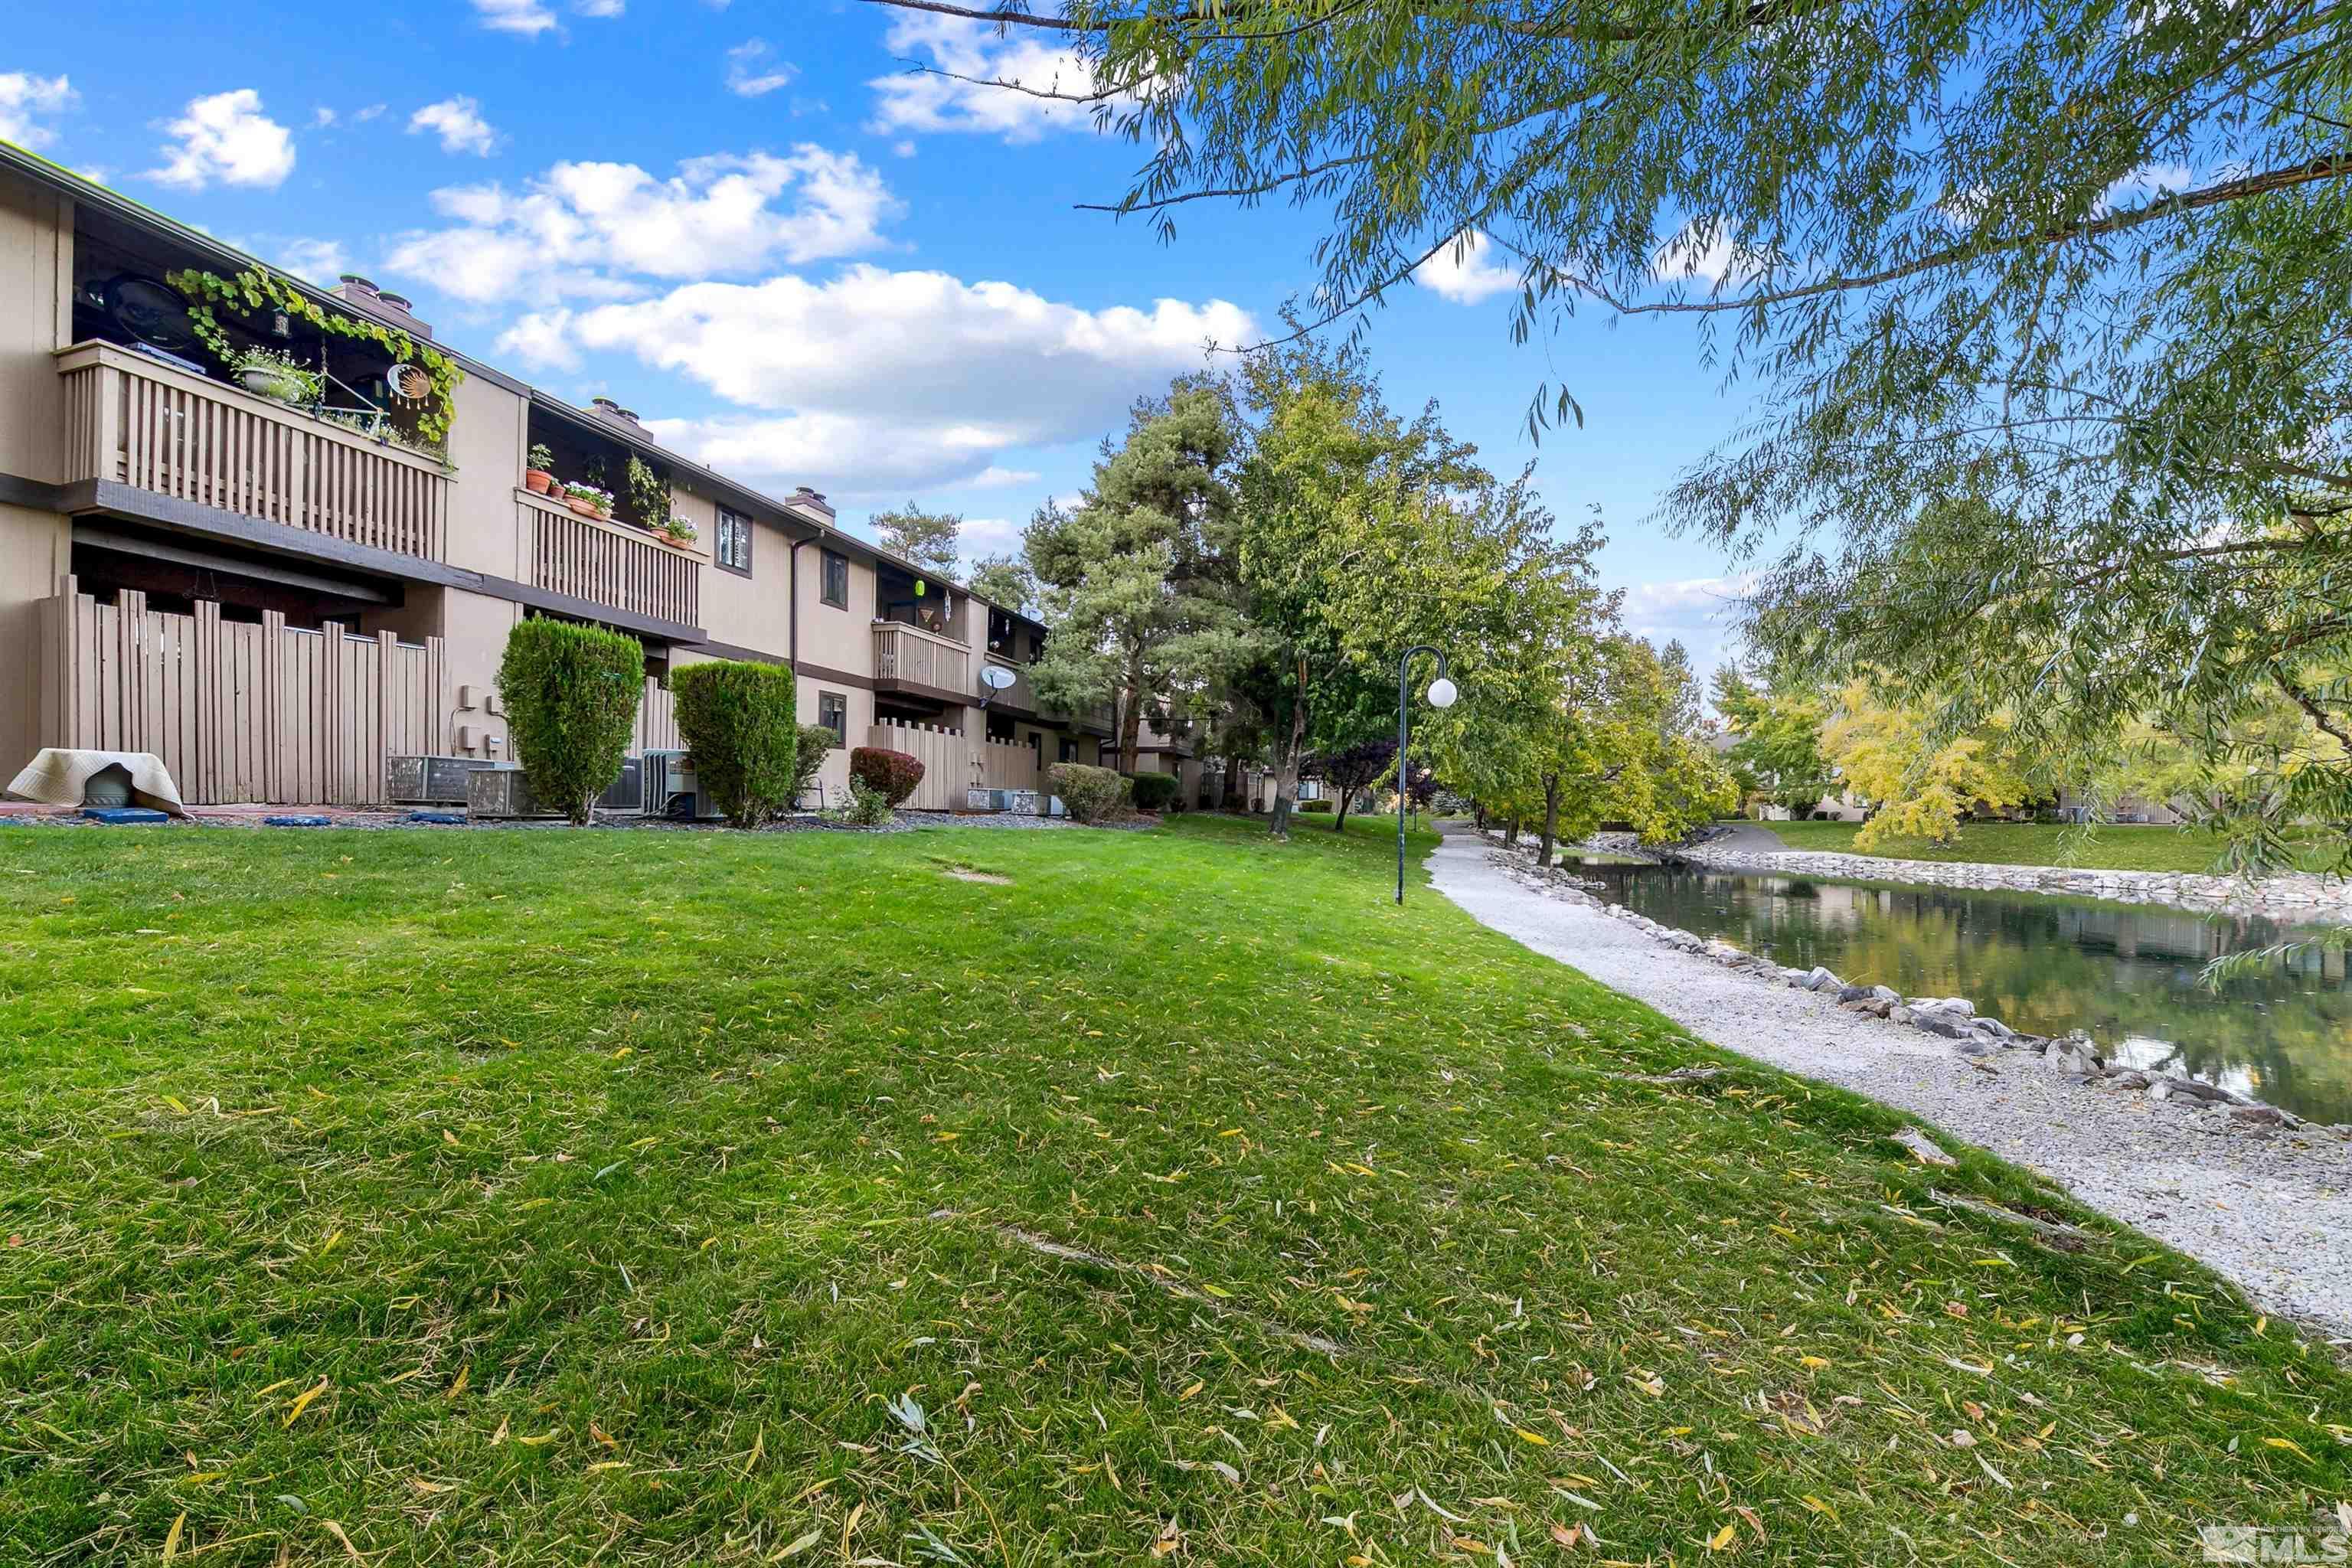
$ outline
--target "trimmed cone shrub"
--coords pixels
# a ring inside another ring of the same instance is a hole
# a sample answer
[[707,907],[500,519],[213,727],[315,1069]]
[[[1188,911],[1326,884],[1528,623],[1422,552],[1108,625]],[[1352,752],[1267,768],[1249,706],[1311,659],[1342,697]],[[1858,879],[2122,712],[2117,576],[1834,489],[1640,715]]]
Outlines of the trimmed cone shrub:
[[1114,770],[1076,763],[1055,763],[1047,771],[1055,789],[1071,817],[1083,824],[1104,820],[1124,809],[1129,797],[1129,780]]
[[790,803],[798,748],[794,674],[785,666],[746,660],[710,660],[677,668],[669,679],[680,735],[693,757],[698,778],[732,826],[753,828],[774,817]]
[[589,822],[595,796],[613,784],[620,771],[642,699],[645,673],[643,647],[635,639],[603,629],[541,618],[524,619],[510,631],[495,682],[508,711],[512,745],[536,797],[564,811],[575,826]]
[[1181,782],[1176,775],[1156,772],[1139,772],[1131,776],[1133,802],[1139,811],[1164,812],[1175,805]]
[[852,777],[885,797],[893,809],[908,798],[922,781],[926,770],[920,760],[908,753],[882,748],[860,747],[851,752],[850,767]]
[[813,786],[829,750],[838,743],[838,738],[830,727],[814,724],[799,725],[791,802],[795,806]]

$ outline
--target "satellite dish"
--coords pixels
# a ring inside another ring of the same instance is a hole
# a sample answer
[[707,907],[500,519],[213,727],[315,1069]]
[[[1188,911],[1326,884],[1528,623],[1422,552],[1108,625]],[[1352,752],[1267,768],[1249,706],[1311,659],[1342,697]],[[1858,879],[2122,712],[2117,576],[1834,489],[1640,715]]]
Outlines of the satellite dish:
[[982,683],[992,690],[1001,690],[1010,688],[1017,682],[1018,677],[1014,672],[1000,665],[984,664],[979,672],[979,678]]

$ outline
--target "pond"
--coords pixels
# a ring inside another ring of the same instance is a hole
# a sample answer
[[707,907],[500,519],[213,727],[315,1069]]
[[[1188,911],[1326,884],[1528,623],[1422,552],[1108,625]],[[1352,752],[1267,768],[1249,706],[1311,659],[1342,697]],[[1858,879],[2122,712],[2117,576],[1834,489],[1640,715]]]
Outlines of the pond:
[[1791,967],[1826,966],[1851,983],[1885,984],[1907,995],[1959,995],[2019,1031],[2053,1036],[2086,1028],[2112,1059],[2213,1082],[2326,1123],[2352,1122],[2352,1000],[2343,952],[2315,952],[2231,982],[2218,994],[2201,984],[2200,973],[2211,957],[2316,934],[2273,920],[2021,893],[1848,882],[1810,877],[1591,862],[1580,869],[1609,899],[1667,925],[1724,940]]

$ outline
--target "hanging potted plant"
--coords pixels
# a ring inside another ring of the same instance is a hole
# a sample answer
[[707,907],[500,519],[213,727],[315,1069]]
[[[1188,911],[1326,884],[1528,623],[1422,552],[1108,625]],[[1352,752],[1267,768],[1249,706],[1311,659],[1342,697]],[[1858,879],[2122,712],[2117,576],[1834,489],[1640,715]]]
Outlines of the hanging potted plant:
[[320,375],[281,351],[257,346],[236,353],[232,366],[240,383],[250,392],[289,404],[317,402],[320,391]]
[[593,485],[577,482],[567,482],[563,487],[566,504],[575,514],[601,519],[610,519],[614,499],[611,492]]
[[556,481],[553,475],[551,452],[544,443],[532,445],[528,453],[525,480],[527,488],[534,493],[551,494]]

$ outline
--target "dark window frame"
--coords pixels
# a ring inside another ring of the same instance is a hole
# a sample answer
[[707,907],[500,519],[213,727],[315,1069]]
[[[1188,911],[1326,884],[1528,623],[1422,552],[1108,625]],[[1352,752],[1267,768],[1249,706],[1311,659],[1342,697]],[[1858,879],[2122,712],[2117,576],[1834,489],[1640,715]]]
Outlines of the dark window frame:
[[[718,568],[747,578],[753,575],[752,521],[749,516],[720,506],[716,514],[713,560]],[[730,537],[740,544],[740,563],[730,558],[729,543]]]
[[[848,704],[845,693],[821,690],[818,695],[818,711],[816,722],[831,731],[836,736],[833,749],[843,749],[847,746]],[[829,721],[826,710],[828,702],[837,705],[835,717]]]
[[[848,607],[849,587],[849,559],[845,555],[830,550],[822,550],[820,563],[820,602],[825,605],[845,609]],[[839,570],[840,591],[837,598],[833,593],[833,583],[836,566]]]

